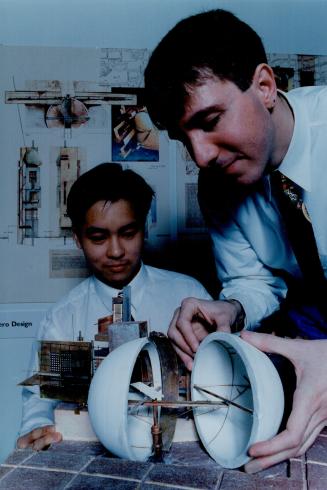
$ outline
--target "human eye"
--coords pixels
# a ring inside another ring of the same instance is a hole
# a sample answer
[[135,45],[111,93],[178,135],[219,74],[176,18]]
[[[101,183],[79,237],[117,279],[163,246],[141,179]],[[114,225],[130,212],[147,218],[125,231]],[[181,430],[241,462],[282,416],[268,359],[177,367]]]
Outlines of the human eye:
[[136,222],[134,223],[129,225],[121,228],[119,233],[121,237],[128,240],[129,239],[133,239],[136,234],[140,231],[140,227]]
[[215,129],[219,122],[221,118],[221,114],[216,114],[216,115],[209,117],[203,120],[202,125],[202,130],[206,132],[209,132]]
[[93,234],[88,237],[91,242],[96,243],[103,243],[101,242],[105,241],[106,237],[104,234],[96,233],[97,234]]
[[121,234],[122,237],[126,239],[131,239],[137,234],[138,230],[136,229],[127,229],[129,230],[124,230]]
[[99,244],[105,241],[107,237],[107,235],[104,231],[100,230],[93,230],[91,229],[86,231],[86,236],[92,243]]

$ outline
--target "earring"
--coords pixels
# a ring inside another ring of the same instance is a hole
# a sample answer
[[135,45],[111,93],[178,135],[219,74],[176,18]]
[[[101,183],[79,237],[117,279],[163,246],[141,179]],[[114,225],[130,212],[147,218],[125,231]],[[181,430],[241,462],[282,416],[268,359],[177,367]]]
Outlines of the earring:
[[270,107],[269,105],[268,109],[271,113],[274,108],[276,103],[276,99],[274,98],[273,98],[270,103]]

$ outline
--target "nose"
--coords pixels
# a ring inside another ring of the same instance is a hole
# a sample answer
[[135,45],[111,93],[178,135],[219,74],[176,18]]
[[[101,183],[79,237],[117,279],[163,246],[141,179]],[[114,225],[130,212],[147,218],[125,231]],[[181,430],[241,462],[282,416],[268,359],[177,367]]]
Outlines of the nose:
[[210,166],[217,161],[219,153],[219,148],[216,143],[212,142],[209,136],[200,131],[196,131],[191,135],[189,135],[189,150],[191,155],[198,167],[203,168]]
[[107,255],[108,257],[118,259],[116,258],[121,258],[124,254],[125,253],[124,248],[119,237],[113,236],[112,236],[108,243],[107,250]]

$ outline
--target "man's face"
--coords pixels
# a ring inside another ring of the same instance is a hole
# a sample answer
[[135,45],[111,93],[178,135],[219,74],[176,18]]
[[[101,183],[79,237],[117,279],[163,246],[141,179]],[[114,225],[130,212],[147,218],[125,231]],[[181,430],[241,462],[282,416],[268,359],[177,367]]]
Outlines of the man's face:
[[111,202],[99,201],[90,207],[86,215],[86,219],[79,236],[75,237],[79,246],[83,251],[89,265],[96,277],[106,284],[119,289],[127,285],[139,271],[141,260],[141,256],[144,238],[143,226],[137,220],[134,212],[129,202],[124,200],[120,200],[112,203]]
[[176,137],[184,143],[193,159],[199,167],[218,166],[224,175],[228,176],[239,184],[246,185],[252,184],[261,178],[272,157],[274,138],[274,129],[271,115],[268,109],[267,91],[258,84],[252,83],[249,89],[243,92],[231,81],[222,81],[215,76],[206,80],[200,85],[192,87],[191,94],[187,97],[184,107],[185,111],[179,122]]

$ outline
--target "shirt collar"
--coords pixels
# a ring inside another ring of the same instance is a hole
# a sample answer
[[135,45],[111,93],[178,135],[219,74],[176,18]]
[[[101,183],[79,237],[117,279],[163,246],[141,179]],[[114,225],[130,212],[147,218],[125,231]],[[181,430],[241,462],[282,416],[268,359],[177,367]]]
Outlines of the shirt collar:
[[137,312],[139,307],[142,303],[142,296],[147,282],[147,278],[148,274],[145,265],[142,263],[139,271],[130,283],[131,289],[131,305]]
[[278,91],[279,94],[286,99],[293,112],[294,118],[294,129],[290,144],[286,154],[282,162],[278,168],[282,173],[303,189],[307,191],[311,190],[310,154],[311,142],[310,126],[306,111],[303,109],[302,105],[298,103],[297,97],[292,97],[292,92],[288,93]]
[[[112,312],[112,298],[117,296],[121,289],[117,289],[110,286],[104,283],[98,279],[93,275],[93,279],[95,290],[100,299],[108,310],[108,311]],[[141,263],[140,270],[129,284],[131,287],[131,301],[133,306],[135,303],[135,299],[141,294],[142,288],[144,284],[147,272],[143,263]]]

